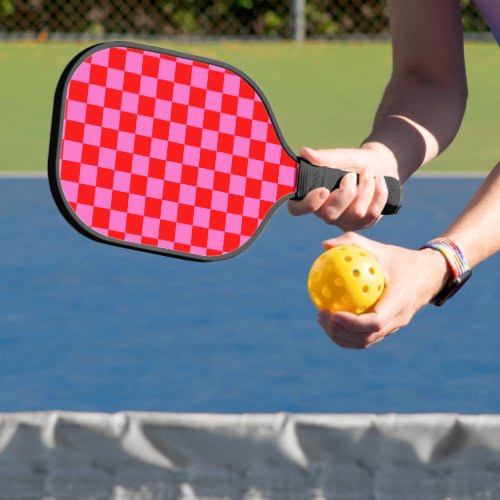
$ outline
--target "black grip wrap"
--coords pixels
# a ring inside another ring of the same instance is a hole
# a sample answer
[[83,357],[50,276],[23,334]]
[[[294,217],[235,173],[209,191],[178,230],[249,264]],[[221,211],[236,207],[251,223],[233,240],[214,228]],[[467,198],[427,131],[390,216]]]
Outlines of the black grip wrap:
[[[311,190],[321,187],[326,187],[330,192],[338,188],[343,177],[350,172],[334,168],[323,166],[316,166],[301,157],[298,158],[299,165],[297,185],[297,189],[293,200],[302,200]],[[401,205],[402,189],[398,180],[392,177],[384,176],[388,190],[388,200],[382,212],[383,215],[395,214],[399,209]],[[357,175],[357,182],[359,182],[359,175]]]

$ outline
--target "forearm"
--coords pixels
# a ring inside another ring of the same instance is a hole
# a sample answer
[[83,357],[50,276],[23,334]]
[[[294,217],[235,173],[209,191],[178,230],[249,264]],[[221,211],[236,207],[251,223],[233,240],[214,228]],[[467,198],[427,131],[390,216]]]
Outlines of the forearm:
[[437,81],[427,81],[419,76],[408,74],[394,75],[387,88],[375,118],[372,132],[363,144],[363,148],[376,149],[386,156],[386,161],[393,162],[392,168],[396,171],[402,183],[418,168],[434,158],[451,143],[459,129],[465,109],[467,92],[465,82],[450,83]]
[[408,0],[403,2],[398,0],[388,0],[387,4],[391,28],[393,69],[391,81],[387,87],[375,118],[372,133],[364,142],[364,148],[375,149],[398,175],[403,182],[420,166],[433,158],[447,147],[456,135],[465,110],[467,92],[460,4],[458,0]]
[[[499,162],[482,184],[468,205],[455,221],[442,233],[441,237],[449,238],[461,249],[470,267],[473,267],[500,250],[500,164]],[[431,249],[427,248],[420,251],[424,263],[421,268],[426,270],[422,274],[421,293],[426,303],[437,294],[452,276],[451,270],[442,254]]]
[[441,236],[452,239],[460,247],[471,267],[476,265],[500,250],[500,161],[490,173],[463,212]]

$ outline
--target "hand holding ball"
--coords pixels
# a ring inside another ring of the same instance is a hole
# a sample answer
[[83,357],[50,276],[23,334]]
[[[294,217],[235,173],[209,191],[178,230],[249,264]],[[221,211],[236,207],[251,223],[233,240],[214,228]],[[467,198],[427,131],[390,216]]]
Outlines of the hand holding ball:
[[326,309],[332,312],[346,311],[357,314],[368,312],[378,301],[385,287],[385,280],[383,270],[380,264],[370,253],[363,249],[355,246],[340,246],[329,249],[317,258],[310,270],[308,280],[308,290],[314,304],[320,309]]

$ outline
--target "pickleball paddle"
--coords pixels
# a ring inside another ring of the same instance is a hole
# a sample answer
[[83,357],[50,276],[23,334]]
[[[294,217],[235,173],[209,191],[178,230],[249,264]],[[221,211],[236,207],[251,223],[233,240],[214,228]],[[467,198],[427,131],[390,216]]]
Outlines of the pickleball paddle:
[[[263,93],[249,77],[228,64],[178,52],[129,42],[106,42],[86,49],[71,61],[60,78],[55,96],[48,170],[51,191],[62,214],[80,232],[97,241],[178,257],[204,261],[224,259],[238,254],[252,243],[275,210],[288,199],[303,199],[309,191],[318,187],[337,188],[346,172],[333,168],[314,166],[294,154],[284,140],[270,106]],[[395,178],[385,177],[390,194],[383,214],[395,213],[400,205],[401,187]]]

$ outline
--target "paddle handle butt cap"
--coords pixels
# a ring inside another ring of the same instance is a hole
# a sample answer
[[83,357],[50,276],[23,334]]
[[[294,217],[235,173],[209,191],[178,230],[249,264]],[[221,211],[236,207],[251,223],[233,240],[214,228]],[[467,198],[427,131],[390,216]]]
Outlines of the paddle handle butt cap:
[[[346,174],[351,173],[339,169],[323,166],[315,166],[303,158],[299,157],[298,160],[299,164],[297,185],[297,189],[293,200],[302,200],[311,190],[321,187],[326,187],[330,192],[338,188],[342,179]],[[395,177],[384,176],[388,190],[388,197],[387,202],[382,212],[383,215],[396,214],[401,205],[402,191],[401,185]],[[359,176],[357,173],[357,182],[359,182]]]

